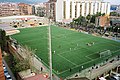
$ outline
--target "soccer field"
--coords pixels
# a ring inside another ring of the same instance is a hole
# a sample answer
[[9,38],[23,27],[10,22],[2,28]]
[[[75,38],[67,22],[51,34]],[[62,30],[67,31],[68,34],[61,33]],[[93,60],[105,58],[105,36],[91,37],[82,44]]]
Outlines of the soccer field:
[[[104,61],[107,59],[111,58],[113,56],[120,55],[120,43],[115,41],[102,38],[93,36],[91,35],[78,32],[54,26],[51,26],[52,44],[52,50],[53,72],[59,76],[59,77],[64,78],[69,76],[84,69]],[[19,29],[21,33],[13,35],[12,38],[16,39],[20,44],[25,45],[32,48],[33,50],[37,49],[35,54],[40,58],[44,61],[43,62],[49,65],[49,61],[48,46],[48,27],[46,26],[42,27],[37,27],[31,28]],[[100,57],[100,52],[107,51],[105,50],[110,50],[112,54],[104,57]],[[71,68],[71,72],[70,70]]]

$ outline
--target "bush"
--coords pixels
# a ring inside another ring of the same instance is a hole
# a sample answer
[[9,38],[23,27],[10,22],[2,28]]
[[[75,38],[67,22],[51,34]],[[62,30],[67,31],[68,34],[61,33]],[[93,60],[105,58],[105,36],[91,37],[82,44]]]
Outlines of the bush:
[[25,70],[30,69],[29,61],[26,59],[20,60],[18,59],[14,56],[12,63],[13,65],[12,69],[15,73]]
[[25,70],[30,69],[30,66],[27,60],[22,60],[18,62],[14,67],[16,72],[24,71]]
[[12,26],[15,28],[17,28],[17,25]]

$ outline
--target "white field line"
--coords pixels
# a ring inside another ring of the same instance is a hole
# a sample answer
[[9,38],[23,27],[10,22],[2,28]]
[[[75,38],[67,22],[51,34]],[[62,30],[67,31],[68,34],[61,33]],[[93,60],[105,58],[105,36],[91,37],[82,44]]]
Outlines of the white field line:
[[[100,58],[95,58],[97,59],[92,59],[92,60],[84,63],[76,66],[71,69],[73,69],[83,65],[96,60]],[[59,74],[69,71],[69,69],[66,70],[59,73]],[[118,50],[114,51],[116,52],[120,51],[120,49]],[[113,53],[114,53],[114,52],[113,51]]]
[[[95,58],[97,59],[93,59],[90,61],[83,63],[72,68],[70,69],[73,69],[81,66],[88,63],[96,60],[100,58]],[[66,70],[59,73],[59,74],[69,71],[69,69]]]
[[[83,47],[81,48],[82,47],[78,46],[74,48],[71,48],[71,50],[65,51],[61,53],[58,54],[63,54],[69,52],[81,49],[85,48]],[[80,47],[80,48],[76,48],[79,47]],[[87,51],[82,51],[85,52]]]
[[[95,52],[92,54],[90,54],[85,57],[88,57],[97,53],[99,52]],[[108,49],[103,49],[106,50]]]
[[58,55],[66,60],[76,66],[78,65],[76,64],[62,56],[63,55],[57,54]]
[[[68,59],[65,58],[66,58],[60,55],[58,55],[65,59],[71,63],[77,66],[73,67],[72,69],[76,68],[76,67],[79,67],[80,65],[78,65],[68,60]],[[82,64],[81,65],[91,62],[99,58],[97,58],[92,60],[90,57],[89,59],[91,59],[91,61],[88,61],[88,62]],[[66,70],[58,74],[60,74],[63,73],[69,70]],[[34,41],[34,40],[29,40],[24,42]],[[120,49],[115,51],[116,52],[120,51]],[[88,58],[89,55],[86,56],[84,56]],[[109,44],[115,46],[115,45],[112,44]],[[79,47],[78,49],[75,49],[76,50],[80,49]],[[101,42],[96,44],[100,44]],[[66,51],[66,52],[70,52],[70,51]],[[102,42],[102,43],[105,43],[105,42]],[[116,46],[117,48],[118,46]],[[65,53],[64,51],[63,53]],[[74,51],[74,48],[73,51]],[[93,55],[93,54],[90,54]],[[70,33],[71,34],[71,33]],[[69,35],[69,34],[68,35]],[[36,39],[37,40],[37,39]],[[80,40],[79,40],[80,41]],[[66,42],[66,41],[65,41]],[[72,50],[71,51],[72,51]],[[114,52],[113,53],[114,53]],[[62,54],[62,53],[61,54]]]
[[93,59],[87,56],[84,56],[87,58],[91,60]]
[[[81,46],[79,45],[79,46],[75,47],[75,49],[72,48],[72,50],[70,51],[70,50],[69,51],[64,51],[64,52],[58,54],[63,54],[67,52],[70,52],[75,50],[78,50],[82,48],[79,48],[79,47],[82,47],[83,48],[89,50],[90,50],[84,47]],[[105,42],[100,42],[99,43],[97,42],[96,44],[106,43]],[[94,45],[93,46],[94,46]],[[78,48],[77,47],[78,47]],[[88,48],[89,48],[89,47]],[[77,49],[76,48],[77,48]],[[106,49],[107,50],[107,49]],[[92,54],[91,54],[92,55]]]
[[120,51],[120,49],[119,49],[115,51],[112,52],[114,53]]

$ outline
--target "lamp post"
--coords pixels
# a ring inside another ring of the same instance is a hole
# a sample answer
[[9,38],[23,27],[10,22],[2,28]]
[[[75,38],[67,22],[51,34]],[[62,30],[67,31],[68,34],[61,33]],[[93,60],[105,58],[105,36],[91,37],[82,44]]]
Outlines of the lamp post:
[[119,29],[120,29],[119,27],[117,30],[117,33],[119,33]]
[[51,24],[50,18],[51,16],[51,1],[49,4],[49,17],[48,15],[49,21],[48,33],[48,37],[49,47],[49,60],[50,72],[50,80],[52,80],[52,58],[51,45],[51,26],[50,28]]
[[112,28],[113,34],[113,36],[116,38],[115,34],[114,36],[114,31],[115,27]]
[[118,27],[116,37],[117,38],[119,31],[120,27],[119,29]]
[[115,27],[113,27],[113,34],[115,31]]

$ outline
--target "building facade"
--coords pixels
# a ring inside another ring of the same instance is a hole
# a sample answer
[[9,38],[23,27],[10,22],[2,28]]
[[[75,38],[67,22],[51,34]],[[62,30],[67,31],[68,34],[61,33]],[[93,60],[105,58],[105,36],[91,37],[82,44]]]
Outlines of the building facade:
[[3,68],[2,57],[1,46],[0,49],[0,80],[5,80],[4,72]]
[[32,6],[28,4],[23,3],[19,3],[18,6],[20,14],[21,15],[32,15]]
[[50,14],[48,14],[50,18],[54,21],[56,21],[56,4],[57,0],[50,0],[48,1],[49,7],[50,12],[49,10]]
[[47,16],[46,9],[46,3],[40,3],[35,5],[34,4],[35,10],[35,15],[42,17],[46,17]]
[[110,16],[110,25],[113,26],[120,26],[120,17],[114,16]]
[[115,11],[116,12],[120,14],[120,4]]
[[96,18],[96,22],[94,23],[96,23],[96,27],[100,26],[103,27],[109,27],[110,25],[110,20],[108,16],[100,16]]
[[87,16],[88,14],[92,15],[97,13],[98,12],[104,13],[109,15],[110,11],[110,3],[106,2],[104,2],[101,0],[57,0],[56,3],[56,11],[55,9],[56,17],[56,21],[59,22],[64,22],[65,20],[69,22],[70,21],[72,20],[70,19],[77,18],[81,15],[83,16]]
[[19,15],[19,10],[16,3],[0,3],[0,16],[6,16]]

